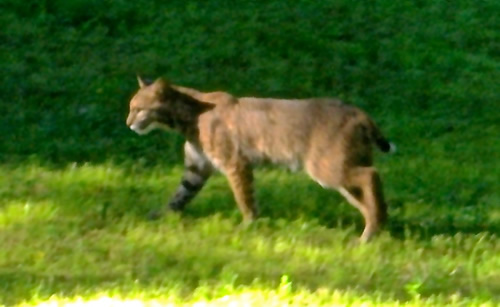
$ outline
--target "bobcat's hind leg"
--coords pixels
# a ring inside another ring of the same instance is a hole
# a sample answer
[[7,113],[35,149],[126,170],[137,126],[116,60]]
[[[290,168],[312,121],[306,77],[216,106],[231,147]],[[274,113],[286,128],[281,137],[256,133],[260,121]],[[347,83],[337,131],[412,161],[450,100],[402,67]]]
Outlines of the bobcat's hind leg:
[[311,178],[326,188],[336,189],[345,197],[348,202],[359,210],[363,216],[365,223],[364,231],[361,236],[361,241],[367,241],[381,229],[387,218],[387,211],[382,190],[382,184],[379,176],[375,168],[371,167],[355,167],[349,170],[342,172],[340,167],[332,169],[331,167],[317,167],[322,164],[311,164],[306,169]]
[[387,209],[383,194],[381,180],[375,168],[371,167],[357,167],[347,172],[343,185],[338,190],[347,200],[351,204],[360,210],[365,220],[365,227],[360,239],[365,242],[371,239],[383,226],[387,219]]

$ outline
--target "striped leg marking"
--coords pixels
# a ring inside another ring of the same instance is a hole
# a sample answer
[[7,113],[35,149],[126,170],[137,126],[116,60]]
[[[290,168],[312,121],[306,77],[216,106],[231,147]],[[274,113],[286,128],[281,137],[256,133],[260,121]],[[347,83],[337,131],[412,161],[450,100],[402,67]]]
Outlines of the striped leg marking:
[[213,172],[213,168],[211,163],[205,156],[200,149],[188,142],[186,142],[184,147],[185,155],[185,170],[180,184],[165,208],[158,210],[153,210],[149,215],[150,219],[156,219],[162,216],[165,210],[182,211],[186,206],[198,193],[202,188]]

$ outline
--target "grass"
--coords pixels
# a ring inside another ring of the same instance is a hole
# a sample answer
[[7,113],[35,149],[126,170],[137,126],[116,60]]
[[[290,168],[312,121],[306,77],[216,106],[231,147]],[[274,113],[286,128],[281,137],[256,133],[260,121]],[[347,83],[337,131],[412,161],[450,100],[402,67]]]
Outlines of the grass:
[[[494,306],[500,302],[500,157],[499,94],[500,65],[498,51],[499,1],[356,1],[282,1],[147,1],[3,1],[0,5],[0,104],[2,108],[0,150],[0,306],[56,304],[239,306],[423,305]],[[245,229],[224,176],[215,176],[181,216],[171,215],[160,221],[149,222],[144,217],[150,209],[165,203],[181,178],[182,138],[172,133],[154,133],[145,137],[136,136],[124,125],[128,100],[136,87],[135,73],[153,77],[163,75],[180,84],[206,90],[223,89],[238,95],[287,97],[338,96],[368,111],[400,150],[394,156],[376,155],[390,209],[390,222],[384,234],[367,245],[355,244],[362,227],[360,215],[335,192],[324,190],[302,174],[264,168],[257,171],[257,194],[263,217]]]

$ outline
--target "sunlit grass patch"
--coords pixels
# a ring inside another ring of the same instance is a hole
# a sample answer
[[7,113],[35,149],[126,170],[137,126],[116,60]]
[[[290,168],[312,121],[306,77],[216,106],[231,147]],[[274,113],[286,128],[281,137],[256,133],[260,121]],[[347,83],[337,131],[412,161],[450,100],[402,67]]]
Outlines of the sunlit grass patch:
[[84,296],[67,297],[54,295],[47,299],[36,298],[20,303],[19,306],[120,306],[181,306],[204,307],[220,306],[235,307],[260,306],[280,307],[285,306],[434,306],[438,305],[455,306],[474,306],[493,307],[496,302],[480,299],[463,299],[459,293],[448,296],[438,295],[426,298],[422,298],[417,295],[408,300],[403,301],[392,298],[385,298],[380,294],[365,295],[352,291],[331,290],[324,288],[320,288],[314,291],[299,289],[292,289],[292,282],[286,276],[282,276],[280,285],[276,288],[268,288],[257,285],[234,288],[230,285],[222,286],[215,290],[203,286],[195,289],[189,297],[181,297],[175,289],[164,288],[147,290],[143,289],[133,289],[127,293],[121,293],[117,291],[94,293]]
[[0,209],[0,229],[12,225],[24,225],[30,222],[40,222],[55,219],[59,208],[49,201],[31,201],[27,200],[25,201],[9,201],[3,204],[3,205]]

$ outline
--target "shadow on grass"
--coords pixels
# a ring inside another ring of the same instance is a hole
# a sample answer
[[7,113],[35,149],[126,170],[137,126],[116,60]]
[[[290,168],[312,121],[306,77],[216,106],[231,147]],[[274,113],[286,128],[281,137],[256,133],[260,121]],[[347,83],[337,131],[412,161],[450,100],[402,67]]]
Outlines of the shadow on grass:
[[492,207],[482,207],[477,204],[466,206],[436,206],[428,205],[422,208],[423,214],[421,213],[417,216],[406,217],[401,213],[406,205],[401,201],[395,200],[391,203],[393,212],[389,219],[386,228],[394,239],[404,240],[408,238],[417,239],[421,241],[428,241],[431,237],[442,235],[449,236],[453,236],[457,234],[470,234],[487,233],[496,235],[500,235],[500,221],[491,219],[489,215]]
[[[127,215],[146,220],[150,210],[164,206],[177,187],[182,172],[181,168],[166,170],[151,169],[141,166],[138,171],[128,169],[122,172],[111,171],[111,175],[102,175],[104,167],[90,168],[85,170],[79,175],[66,175],[71,172],[67,167],[48,171],[49,176],[43,173],[31,177],[25,175],[26,171],[15,174],[7,172],[10,184],[0,189],[1,200],[0,209],[10,202],[22,204],[44,202],[52,204],[60,215],[76,216],[84,220],[93,220],[96,224],[105,225],[108,219],[116,219]],[[277,220],[294,221],[299,219],[315,221],[320,225],[332,228],[354,227],[359,234],[363,231],[364,224],[360,213],[343,199],[336,191],[322,188],[302,174],[291,175],[281,171],[257,171],[256,196],[262,217]],[[389,218],[386,230],[396,239],[415,238],[426,240],[435,235],[443,235],[452,236],[457,233],[474,234],[485,232],[500,235],[500,222],[489,219],[489,207],[485,207],[480,215],[478,202],[463,206],[447,204],[434,207],[434,204],[418,204],[418,210],[405,215],[405,207],[417,207],[402,200],[388,198]],[[218,213],[227,218],[241,218],[228,183],[221,174],[210,179],[207,185],[187,207],[183,215],[194,219],[206,217]],[[469,214],[472,207],[472,218],[458,223],[455,216]],[[148,172],[157,172],[148,178]]]

